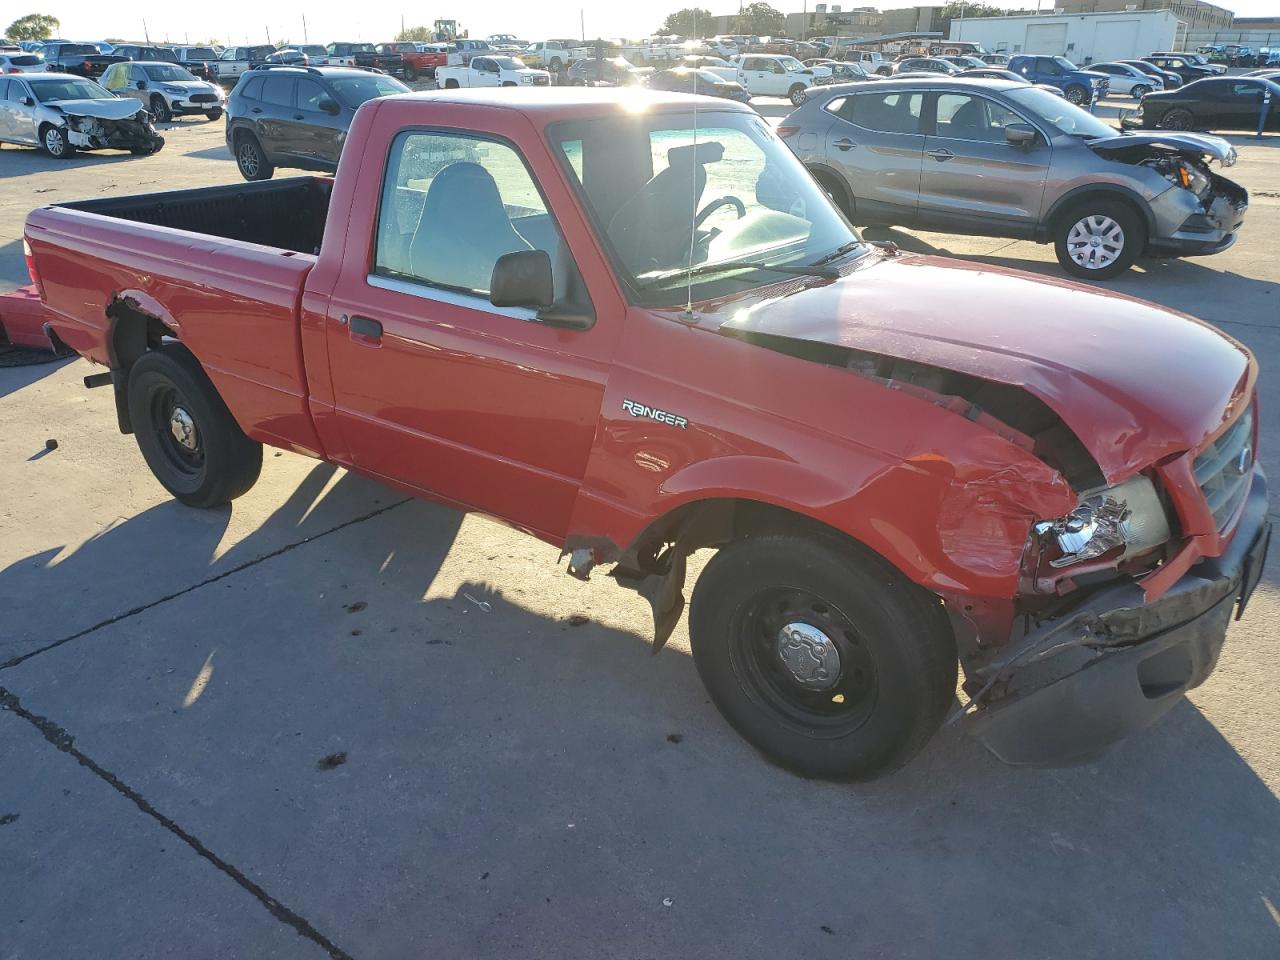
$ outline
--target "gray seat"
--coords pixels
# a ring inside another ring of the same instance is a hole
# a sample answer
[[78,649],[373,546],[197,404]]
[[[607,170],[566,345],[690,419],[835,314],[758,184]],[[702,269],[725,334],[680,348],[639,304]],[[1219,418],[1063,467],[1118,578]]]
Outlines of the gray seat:
[[512,225],[493,177],[480,164],[464,161],[451,164],[432,179],[423,206],[422,214],[410,244],[409,256],[412,275],[441,285],[489,292],[493,268],[498,258],[508,253],[532,249]]
[[635,275],[685,264],[688,260],[693,217],[706,186],[707,176],[706,169],[689,154],[676,154],[671,165],[651,179],[619,209],[608,226],[608,235],[625,266]]

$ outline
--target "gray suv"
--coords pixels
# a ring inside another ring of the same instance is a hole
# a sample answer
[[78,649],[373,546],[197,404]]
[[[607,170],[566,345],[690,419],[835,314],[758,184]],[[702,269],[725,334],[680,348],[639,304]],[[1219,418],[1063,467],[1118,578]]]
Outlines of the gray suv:
[[1248,207],[1247,191],[1209,168],[1211,159],[1226,167],[1236,161],[1235,149],[1218,137],[1190,134],[1122,135],[1091,114],[1036,86],[999,80],[936,78],[811,88],[806,102],[782,121],[777,131],[854,223],[896,225],[945,232],[1026,239],[1052,244],[1065,271],[1087,279],[1109,279],[1127,270],[1139,255],[1166,257],[1208,255],[1229,248],[1236,239]]

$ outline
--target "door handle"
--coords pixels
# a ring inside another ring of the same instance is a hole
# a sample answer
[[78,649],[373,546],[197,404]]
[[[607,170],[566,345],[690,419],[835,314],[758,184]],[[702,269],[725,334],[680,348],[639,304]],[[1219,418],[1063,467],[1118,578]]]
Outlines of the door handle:
[[847,151],[851,149],[856,148],[857,144],[849,138],[845,137],[834,141],[834,145],[839,149],[843,151]]
[[251,112],[254,113],[263,113],[262,108],[258,107],[253,107],[255,108],[251,108]]
[[303,115],[301,114],[297,114],[293,115],[293,120],[301,120],[305,119]]
[[349,327],[352,337],[362,337],[377,340],[381,339],[383,332],[382,324],[377,320],[357,315],[350,315],[349,320]]
[[955,154],[944,148],[940,148],[927,151],[927,155],[940,162],[944,162],[954,157]]

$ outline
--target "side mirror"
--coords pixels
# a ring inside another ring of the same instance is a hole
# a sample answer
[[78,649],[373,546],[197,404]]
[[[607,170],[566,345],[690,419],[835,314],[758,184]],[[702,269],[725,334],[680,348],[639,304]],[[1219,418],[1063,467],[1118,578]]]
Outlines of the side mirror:
[[503,307],[527,307],[537,309],[550,307],[554,298],[552,268],[549,255],[540,249],[506,254],[498,258],[493,269],[490,286],[490,301],[493,305]]
[[331,115],[337,115],[340,111],[340,106],[333,98],[325,97],[319,101],[317,105],[320,110]]
[[36,104],[33,98],[29,96],[23,98],[22,102],[23,106],[32,107]]
[[1027,146],[1033,144],[1036,140],[1038,135],[1036,129],[1028,123],[1017,122],[1009,124],[1005,128],[1006,141],[1012,146]]
[[136,81],[136,88],[140,90],[146,90],[146,81]]

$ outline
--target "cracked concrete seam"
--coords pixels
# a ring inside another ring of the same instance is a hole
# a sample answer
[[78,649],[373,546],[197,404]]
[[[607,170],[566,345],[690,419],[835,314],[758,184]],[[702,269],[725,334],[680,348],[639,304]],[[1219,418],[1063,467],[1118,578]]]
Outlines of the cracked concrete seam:
[[252,896],[276,919],[294,929],[297,934],[317,944],[334,960],[354,960],[351,956],[318,931],[310,922],[273,897],[236,867],[213,852],[199,839],[157,809],[137,791],[75,746],[75,738],[54,722],[27,709],[16,695],[0,685],[0,710],[9,712],[31,724],[56,749],[69,755],[119,794],[133,803],[141,812],[154,820]]
[[0,663],[0,670],[18,666],[36,656],[152,609],[167,602],[224,579],[263,562],[276,558],[298,547],[308,544],[354,525],[371,519],[412,501],[410,496],[344,522],[314,535],[282,546],[277,549],[165,596],[120,613],[70,635]]

